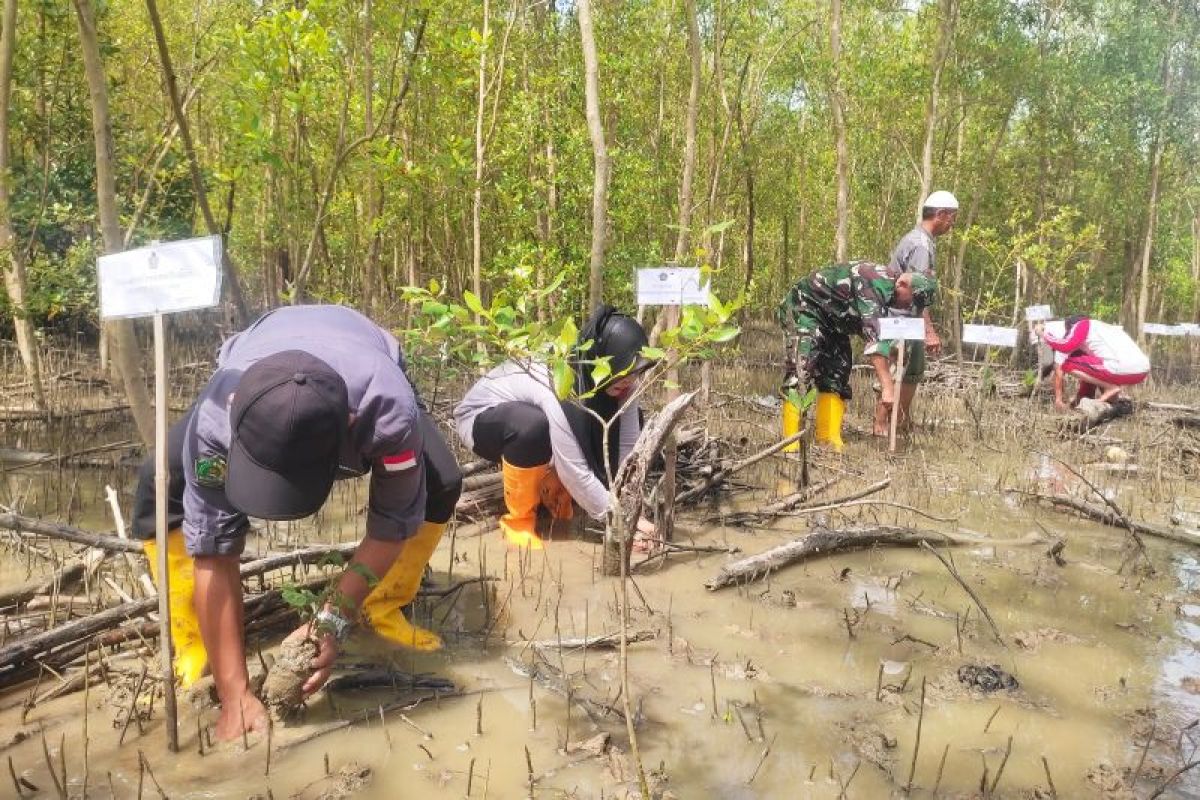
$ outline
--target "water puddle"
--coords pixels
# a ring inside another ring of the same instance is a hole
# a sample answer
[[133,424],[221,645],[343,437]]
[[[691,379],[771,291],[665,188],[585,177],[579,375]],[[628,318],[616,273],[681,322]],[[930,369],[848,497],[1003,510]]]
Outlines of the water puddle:
[[[447,677],[459,689],[454,696],[375,690],[319,694],[302,722],[274,728],[269,751],[265,738],[200,751],[197,731],[213,714],[181,705],[181,753],[166,753],[159,707],[118,745],[138,658],[115,659],[110,684],[40,703],[21,718],[26,689],[0,697],[0,730],[29,737],[0,743],[17,776],[53,792],[40,732],[56,769],[64,746],[70,793],[81,795],[86,768],[89,797],[154,795],[150,776],[172,798],[318,797],[340,784],[356,797],[491,797],[636,797],[636,772],[622,718],[628,698],[648,779],[657,790],[681,798],[887,797],[912,784],[914,796],[965,796],[1048,797],[1051,778],[1059,797],[1126,797],[1136,772],[1136,796],[1145,796],[1200,745],[1200,561],[1178,547],[1146,539],[1152,572],[1128,557],[1126,533],[1028,504],[1003,488],[1089,492],[1076,477],[1012,432],[977,442],[969,426],[948,426],[887,459],[876,441],[851,434],[844,461],[820,455],[813,474],[846,473],[823,497],[837,497],[890,474],[893,484],[875,498],[892,503],[825,512],[815,520],[832,526],[890,524],[983,535],[1005,543],[939,548],[984,604],[1001,638],[973,599],[934,556],[917,548],[882,548],[833,554],[794,565],[752,584],[709,593],[703,585],[730,556],[711,553],[678,554],[635,576],[629,588],[630,628],[653,637],[629,646],[629,697],[625,698],[619,657],[610,650],[559,650],[554,641],[616,631],[621,600],[615,581],[598,576],[599,546],[577,540],[557,540],[528,560],[506,551],[493,529],[476,536],[467,526],[455,543],[454,581],[485,572],[498,580],[422,603],[417,613],[446,636],[446,650],[431,656],[389,651],[365,635],[353,639],[342,661],[387,661],[401,671]],[[116,479],[128,491],[131,475],[76,473],[74,490],[34,469],[7,478],[8,499],[20,495],[29,513],[55,514],[72,495],[72,520],[82,526],[108,530],[101,484]],[[1088,479],[1145,518],[1165,518],[1174,499],[1199,494],[1183,476],[1161,478],[1142,452],[1141,473],[1100,471]],[[695,545],[736,545],[747,555],[802,536],[814,518],[799,515],[749,529],[703,522],[718,505],[680,519]],[[365,495],[361,486],[339,488],[341,505],[322,513],[319,528],[273,527],[261,546],[280,547],[311,539],[353,541]],[[795,468],[770,460],[753,478],[763,489],[724,510],[760,506],[795,485]],[[0,554],[0,581],[26,580],[26,561]],[[444,586],[452,566],[448,539],[432,560],[435,584]],[[1068,464],[1087,464],[1097,454],[1046,442]],[[1011,675],[1018,685],[986,692],[981,674]],[[1188,773],[1176,786],[1177,797],[1200,793],[1200,777]],[[737,413],[773,430],[774,419],[751,407]],[[1045,552],[1058,537],[1067,542],[1060,567]],[[861,420],[870,391],[862,391],[853,412]],[[961,404],[929,410],[951,420]],[[343,718],[356,724],[312,737]],[[952,523],[922,518],[901,506],[909,506]]]

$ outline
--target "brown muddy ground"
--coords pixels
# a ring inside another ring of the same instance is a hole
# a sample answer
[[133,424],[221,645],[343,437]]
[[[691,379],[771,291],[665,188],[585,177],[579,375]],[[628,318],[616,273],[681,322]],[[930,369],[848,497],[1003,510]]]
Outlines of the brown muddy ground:
[[[910,779],[916,797],[1146,797],[1195,756],[1200,737],[1200,559],[1186,546],[1146,538],[1146,556],[1131,556],[1128,534],[1030,503],[1004,490],[1066,491],[1098,503],[1091,491],[1049,456],[1063,458],[1139,519],[1160,523],[1200,508],[1193,461],[1178,454],[1187,432],[1171,425],[1166,412],[1143,411],[1086,439],[1060,440],[1046,405],[1025,400],[985,399],[979,428],[958,394],[933,388],[922,404],[920,430],[893,457],[876,441],[852,432],[844,456],[814,455],[813,479],[843,476],[816,501],[843,496],[889,475],[893,484],[870,503],[745,529],[707,520],[720,512],[759,507],[796,486],[797,466],[779,457],[739,480],[759,486],[689,510],[680,518],[679,542],[736,547],[748,555],[802,535],[816,521],[833,526],[886,523],[1037,543],[957,547],[947,554],[990,612],[1004,641],[999,644],[973,602],[937,559],[922,550],[883,548],[816,558],[744,587],[708,592],[703,585],[731,555],[688,552],[639,564],[630,587],[630,629],[655,635],[628,648],[631,694],[643,764],[656,791],[682,798],[883,797],[902,794]],[[419,604],[417,615],[447,638],[446,650],[431,656],[389,651],[366,633],[354,637],[343,662],[384,661],[405,672],[435,674],[455,682],[455,696],[392,689],[321,693],[300,721],[278,725],[266,736],[198,752],[197,732],[214,713],[181,702],[181,753],[167,753],[160,701],[139,698],[142,720],[117,744],[144,654],[114,657],[111,682],[38,704],[21,718],[29,687],[0,695],[0,755],[43,796],[56,796],[47,762],[66,765],[68,794],[103,797],[150,796],[189,797],[467,797],[511,798],[637,796],[621,708],[619,657],[612,650],[570,651],[527,644],[616,631],[620,601],[616,581],[598,575],[599,547],[586,538],[557,538],[540,554],[507,553],[492,524],[462,523],[455,537],[452,574],[449,536],[432,560],[434,585],[485,574],[497,580]],[[105,482],[128,492],[133,478],[128,468],[41,467],[6,472],[0,482],[0,502],[29,514],[111,531],[102,498]],[[4,427],[4,446],[65,452],[130,438],[118,415],[93,414],[51,427],[22,422]],[[311,540],[354,540],[365,487],[339,486],[336,505],[305,524],[270,528],[251,547],[277,549]],[[755,402],[719,394],[707,420],[714,430],[764,444],[776,429],[775,415]],[[768,370],[721,370],[716,385],[744,398],[768,393],[775,379]],[[963,665],[995,666],[1017,678],[1020,688],[986,692],[959,681]],[[37,556],[8,546],[0,555],[0,582],[18,581],[48,568]],[[1197,405],[1195,389],[1175,386],[1141,390],[1137,398]],[[851,427],[865,427],[871,388],[863,383],[846,419]],[[1200,797],[1200,768],[1176,781],[1164,796]],[[1058,537],[1066,543],[1061,567],[1045,554]],[[17,796],[10,777],[0,774],[0,797]],[[180,379],[173,402],[185,405],[190,381]],[[320,734],[344,718],[357,723]]]

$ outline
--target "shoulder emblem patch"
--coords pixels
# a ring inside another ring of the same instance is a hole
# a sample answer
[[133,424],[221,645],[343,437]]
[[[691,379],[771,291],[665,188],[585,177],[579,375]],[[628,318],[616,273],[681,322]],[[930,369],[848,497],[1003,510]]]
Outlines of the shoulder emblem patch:
[[195,472],[197,483],[202,486],[210,488],[222,488],[225,483],[227,464],[225,457],[221,456],[214,456],[205,458],[197,458],[195,462]]

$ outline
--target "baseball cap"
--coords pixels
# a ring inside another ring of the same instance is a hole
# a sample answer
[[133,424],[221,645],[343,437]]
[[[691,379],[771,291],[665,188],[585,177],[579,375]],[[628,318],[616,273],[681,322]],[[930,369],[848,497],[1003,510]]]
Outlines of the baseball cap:
[[956,198],[951,192],[943,190],[938,190],[929,194],[922,205],[923,208],[942,209],[957,210],[960,206]]
[[230,412],[231,436],[225,486],[226,496],[235,508],[251,516],[274,520],[296,519],[314,514],[328,498],[338,466],[340,446],[349,429],[349,409],[346,384],[335,370],[319,358],[297,349],[268,355],[246,369],[238,383]]

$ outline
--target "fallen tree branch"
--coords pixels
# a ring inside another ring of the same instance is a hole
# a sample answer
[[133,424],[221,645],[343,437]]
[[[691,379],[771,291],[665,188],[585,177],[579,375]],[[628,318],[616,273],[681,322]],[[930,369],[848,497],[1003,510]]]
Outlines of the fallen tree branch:
[[[25,679],[31,665],[50,656],[65,658],[68,663],[83,653],[83,649],[93,636],[119,626],[123,623],[141,618],[157,610],[158,602],[156,596],[128,603],[124,603],[15,641],[0,648],[0,690]],[[314,564],[334,553],[349,555],[357,546],[357,542],[309,548],[285,554],[276,554],[240,565],[240,574],[243,579],[297,564]],[[271,603],[268,599],[256,600],[272,593],[246,599],[246,612],[249,618],[252,605],[258,602]],[[328,575],[312,579],[321,582],[327,581]]]
[[100,453],[134,449],[140,445],[130,440],[112,443],[108,443],[86,448],[65,454],[28,451],[11,448],[0,448],[0,463],[13,464],[0,469],[0,474],[51,463],[71,463],[79,466],[107,468],[124,461],[131,466],[137,465],[138,461],[124,456],[117,458],[109,458],[95,457]]
[[704,521],[710,524],[718,523],[739,526],[754,521],[762,521],[781,514],[810,499],[841,480],[841,476],[836,476],[830,479],[789,494],[778,500],[760,509],[749,511],[740,511],[727,514],[713,514],[706,517]]
[[1060,428],[1060,435],[1072,434],[1077,435],[1085,433],[1101,425],[1119,418],[1132,415],[1133,411],[1133,403],[1126,400],[1110,403],[1085,398],[1079,402],[1077,410],[1082,416],[1078,418],[1065,421]]
[[[705,583],[706,589],[715,590],[737,583],[746,583],[764,577],[769,573],[796,562],[833,553],[861,549],[878,545],[915,547],[924,542],[961,545],[994,544],[998,542],[984,537],[974,537],[894,526],[874,526],[870,527],[838,529],[819,528],[801,538],[755,555],[726,564],[715,576]],[[1041,540],[1037,537],[1008,542],[1013,544],[1032,543]]]
[[943,522],[957,522],[959,517],[940,517],[924,511],[909,505],[885,500],[867,499],[833,503],[819,506],[806,507],[787,512],[781,516],[799,516],[860,506],[882,505],[902,509],[934,521]]
[[798,441],[807,433],[807,429],[803,429],[798,432],[777,442],[755,454],[736,462],[725,468],[718,470],[708,477],[698,485],[676,495],[675,500],[676,504],[689,502],[699,497],[711,488],[724,481],[730,476],[743,469],[759,462],[780,451],[790,444]]
[[1014,489],[1010,489],[1006,491],[1048,501],[1056,507],[1069,509],[1100,523],[1124,529],[1131,529],[1139,533],[1193,546],[1200,546],[1200,536],[1194,535],[1182,529],[1170,528],[1132,520],[1118,515],[1109,509],[1083,501],[1061,495],[1050,495]]
[[83,576],[85,565],[82,560],[75,560],[61,567],[48,576],[34,579],[20,586],[0,591],[0,608],[5,608],[25,603],[38,595],[51,594],[57,591],[61,592],[76,582]]
[[[550,640],[518,641],[509,642],[510,646],[526,648],[531,646],[535,649],[561,649],[565,651],[572,651],[595,648],[617,648],[620,644],[620,631],[611,633],[588,637],[574,637]],[[657,631],[651,630],[641,630],[627,634],[627,642],[632,643],[652,640],[658,637]]]
[[11,512],[0,513],[0,529],[5,529],[20,533],[31,533],[111,551],[131,552],[141,554],[144,550],[140,542],[122,539],[114,534],[104,534],[91,532],[70,526],[47,522]]

